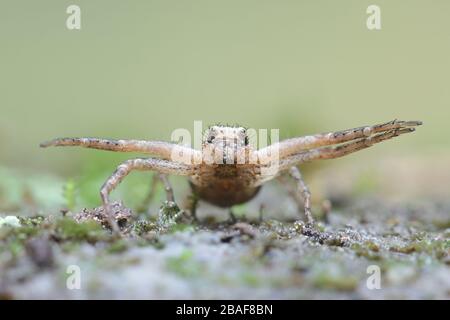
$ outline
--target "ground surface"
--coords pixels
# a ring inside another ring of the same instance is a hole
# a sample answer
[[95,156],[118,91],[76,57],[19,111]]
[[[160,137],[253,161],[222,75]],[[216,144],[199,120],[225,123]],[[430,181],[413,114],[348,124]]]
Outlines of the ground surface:
[[[225,213],[215,213],[208,207],[199,212],[202,223],[194,223],[167,203],[158,215],[151,218],[133,218],[130,210],[116,204],[116,212],[121,215],[121,222],[125,235],[122,239],[115,239],[98,223],[86,218],[102,219],[102,209],[87,209],[77,214],[57,214],[41,217],[20,217],[21,227],[0,226],[0,297],[8,299],[36,298],[71,299],[111,298],[210,299],[221,298],[244,299],[353,298],[448,299],[450,295],[450,218],[450,203],[414,201],[398,203],[385,203],[380,199],[362,197],[333,206],[330,212],[316,205],[315,210],[320,221],[319,232],[292,222],[297,213],[295,204],[287,198],[279,198],[278,187],[266,188],[256,201],[270,201],[261,213],[257,204],[237,210],[238,223],[228,221]],[[378,266],[381,273],[381,289],[368,289],[367,280]],[[72,276],[79,266],[81,289],[68,290],[67,285],[77,285]]]

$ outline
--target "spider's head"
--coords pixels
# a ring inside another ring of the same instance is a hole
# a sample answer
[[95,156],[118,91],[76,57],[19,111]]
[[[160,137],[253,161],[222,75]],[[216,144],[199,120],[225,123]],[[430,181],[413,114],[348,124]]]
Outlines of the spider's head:
[[214,150],[215,158],[220,157],[224,164],[232,163],[236,163],[237,154],[243,150],[249,145],[249,140],[246,128],[238,126],[227,126],[215,125],[208,128],[205,133],[203,143],[205,147],[211,150]]

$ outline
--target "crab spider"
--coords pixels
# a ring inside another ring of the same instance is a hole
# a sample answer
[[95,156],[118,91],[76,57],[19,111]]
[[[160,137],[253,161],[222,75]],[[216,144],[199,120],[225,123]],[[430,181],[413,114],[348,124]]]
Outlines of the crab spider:
[[[403,134],[413,132],[416,126],[422,125],[421,121],[399,121],[395,120],[385,123],[339,131],[292,138],[279,142],[258,150],[250,145],[246,129],[238,126],[211,126],[206,133],[201,151],[167,142],[139,140],[113,140],[94,138],[58,138],[41,144],[40,147],[57,146],[79,146],[89,148],[121,152],[137,152],[155,156],[150,158],[139,158],[128,160],[119,165],[115,171],[101,187],[100,194],[105,211],[109,213],[110,200],[109,195],[132,170],[148,170],[156,172],[165,185],[168,199],[174,200],[166,175],[176,175],[187,176],[194,194],[200,199],[221,207],[228,207],[249,201],[256,195],[264,183],[286,172],[297,182],[298,190],[304,201],[304,211],[308,224],[315,224],[311,212],[311,194],[297,166],[303,163],[321,159],[329,159],[341,157]],[[264,173],[268,165],[264,160],[268,154],[277,154],[275,169]],[[200,159],[200,161],[187,162],[174,159],[173,154],[182,152],[189,159]],[[110,217],[111,226],[114,231],[119,232],[116,222]],[[254,161],[238,161],[242,157],[247,160],[254,159]],[[211,161],[211,154],[216,161]]]

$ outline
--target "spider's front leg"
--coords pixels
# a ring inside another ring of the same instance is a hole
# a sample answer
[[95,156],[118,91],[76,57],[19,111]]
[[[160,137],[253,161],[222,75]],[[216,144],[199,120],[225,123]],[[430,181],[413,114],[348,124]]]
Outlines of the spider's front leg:
[[119,140],[87,137],[79,138],[75,137],[73,138],[57,138],[40,144],[40,146],[44,148],[52,146],[79,146],[79,147],[119,152],[135,152],[149,154],[167,160],[174,160],[174,156],[182,155],[188,164],[193,162],[191,160],[201,157],[201,152],[188,147],[168,142],[160,141],[132,140]]
[[[182,175],[186,176],[195,173],[195,167],[192,165],[188,165],[165,160],[152,158],[137,158],[135,159],[127,160],[117,167],[115,171],[107,180],[103,185],[100,191],[100,193],[104,209],[109,221],[108,221],[114,233],[119,234],[120,230],[116,222],[113,217],[110,206],[109,195],[130,172],[134,170],[152,170],[164,175],[167,174]],[[171,188],[166,186],[166,191],[169,198],[173,199],[173,193],[171,192]]]
[[413,128],[403,128],[389,131],[369,137],[334,146],[325,147],[312,149],[300,152],[296,154],[281,159],[280,164],[280,170],[286,170],[293,166],[303,163],[321,159],[330,159],[342,157],[347,155],[369,147],[373,145],[396,137],[400,135],[410,133],[416,130]]
[[404,121],[394,120],[385,123],[368,126],[364,126],[340,131],[324,133],[288,139],[259,150],[258,153],[263,154],[274,152],[279,154],[280,159],[297,154],[303,151],[325,146],[334,145],[352,141],[374,137],[380,134],[392,132],[406,132],[413,131],[415,127],[419,126],[423,123],[420,121]]

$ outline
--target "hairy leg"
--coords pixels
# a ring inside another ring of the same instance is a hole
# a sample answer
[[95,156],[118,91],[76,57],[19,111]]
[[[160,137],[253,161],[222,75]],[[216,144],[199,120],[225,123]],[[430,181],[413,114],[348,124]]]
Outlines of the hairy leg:
[[163,173],[159,174],[159,178],[162,182],[164,186],[164,189],[166,193],[166,200],[170,202],[175,202],[173,190],[166,174],[161,174]]
[[188,209],[194,221],[198,222],[198,218],[196,212],[199,200],[199,198],[197,194],[193,191],[191,191],[193,192],[189,195],[187,200],[188,204]]
[[109,198],[110,194],[131,171],[136,170],[153,170],[161,174],[190,175],[195,171],[195,167],[159,159],[147,158],[138,158],[134,159],[128,160],[119,165],[116,170],[107,180],[103,185],[100,191],[102,202],[106,212],[109,217],[109,222],[114,232],[119,233],[119,229],[116,222],[112,217],[109,206],[110,203]]
[[288,178],[288,176],[284,174],[282,174],[276,177],[276,178],[285,189],[286,191],[293,200],[297,203],[299,203],[301,199],[300,198],[298,192],[295,191],[297,190],[291,187],[293,186],[289,183]]
[[398,136],[402,134],[413,132],[415,128],[403,128],[401,129],[397,129],[382,133],[366,138],[335,146],[326,147],[313,149],[301,152],[281,160],[279,170],[287,170],[291,167],[302,163],[320,159],[329,159],[341,157],[349,154],[369,147],[375,144]]
[[304,181],[300,171],[297,167],[294,166],[290,168],[289,173],[292,178],[296,180],[297,186],[297,190],[301,195],[303,199],[304,213],[306,217],[307,221],[308,224],[312,225],[314,224],[314,220],[312,216],[311,209],[311,194],[308,187]]
[[94,138],[58,138],[50,141],[44,142],[40,144],[41,147],[58,146],[76,146],[104,150],[122,152],[133,152],[151,154],[162,158],[166,160],[171,160],[175,147],[177,153],[182,153],[189,156],[192,160],[194,156],[198,157],[198,151],[188,147],[184,147],[179,145],[167,142],[159,141],[133,140],[118,140]]
[[401,130],[416,127],[423,123],[419,121],[402,121],[394,120],[386,123],[360,127],[341,131],[325,133],[288,139],[257,151],[260,156],[272,152],[278,152],[280,159],[290,155],[296,154],[302,151],[310,149],[325,146],[332,145],[372,136],[378,133],[387,132],[394,130]]
[[173,191],[171,186],[166,175],[162,174],[155,173],[154,175],[153,173],[151,180],[149,193],[147,195],[145,199],[139,207],[138,211],[143,212],[147,211],[150,204],[154,197],[156,189],[158,182],[162,182],[164,184],[166,195],[166,200],[169,201],[174,201]]

